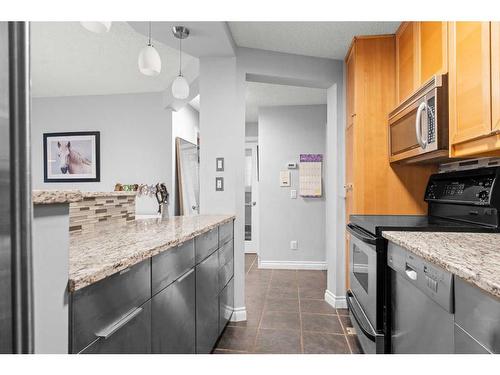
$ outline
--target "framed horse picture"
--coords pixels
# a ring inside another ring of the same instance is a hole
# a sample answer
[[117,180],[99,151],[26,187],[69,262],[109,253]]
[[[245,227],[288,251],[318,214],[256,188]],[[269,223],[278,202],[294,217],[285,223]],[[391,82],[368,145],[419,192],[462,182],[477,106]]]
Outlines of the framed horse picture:
[[100,182],[100,133],[96,131],[90,131],[87,132],[43,133],[43,139],[44,161],[44,182]]

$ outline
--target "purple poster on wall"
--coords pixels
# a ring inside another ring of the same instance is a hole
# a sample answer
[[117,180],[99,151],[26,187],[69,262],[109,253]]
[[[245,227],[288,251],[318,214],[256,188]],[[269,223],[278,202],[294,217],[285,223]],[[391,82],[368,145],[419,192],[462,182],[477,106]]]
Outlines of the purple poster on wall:
[[323,159],[323,155],[321,154],[300,154],[300,162],[322,162]]
[[300,154],[300,164],[299,175],[300,195],[303,197],[316,198],[322,196],[322,166],[323,154]]

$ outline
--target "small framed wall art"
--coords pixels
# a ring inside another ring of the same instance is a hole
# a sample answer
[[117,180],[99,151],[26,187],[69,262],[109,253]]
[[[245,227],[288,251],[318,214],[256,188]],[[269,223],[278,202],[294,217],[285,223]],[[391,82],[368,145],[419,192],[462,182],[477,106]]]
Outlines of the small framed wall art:
[[44,182],[100,182],[100,133],[96,131],[88,132],[78,132],[44,133],[43,138]]

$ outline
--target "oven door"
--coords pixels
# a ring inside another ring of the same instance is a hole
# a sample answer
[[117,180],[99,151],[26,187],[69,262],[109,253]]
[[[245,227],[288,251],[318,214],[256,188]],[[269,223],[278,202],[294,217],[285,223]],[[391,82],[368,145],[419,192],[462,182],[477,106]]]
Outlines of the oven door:
[[351,233],[350,246],[350,283],[351,289],[347,291],[346,298],[351,318],[358,334],[358,337],[365,353],[384,353],[384,336],[382,332],[382,327],[377,327],[377,315],[378,311],[377,300],[377,253],[376,248],[377,238],[352,224],[347,224],[347,230]]

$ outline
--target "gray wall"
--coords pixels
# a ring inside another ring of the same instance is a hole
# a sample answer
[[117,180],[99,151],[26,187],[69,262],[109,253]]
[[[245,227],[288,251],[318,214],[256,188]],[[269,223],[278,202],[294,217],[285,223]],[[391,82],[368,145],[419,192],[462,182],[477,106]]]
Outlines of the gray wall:
[[[291,187],[279,187],[279,172],[286,169],[287,162],[299,162],[300,153],[316,153],[325,154],[327,113],[326,105],[313,105],[311,106],[294,106],[260,107],[259,113],[260,180],[259,185],[260,209],[260,246],[259,253],[261,262],[325,262],[325,195],[321,198],[303,198],[299,196],[295,199],[290,199],[290,190],[295,189],[300,193],[298,184],[299,170],[291,170]],[[290,250],[290,240],[298,240],[298,250]]]
[[[83,191],[112,191],[116,182],[127,184],[166,182],[168,190],[172,192],[172,154],[171,150],[172,140],[172,111],[163,109],[161,92],[140,94],[62,97],[54,98],[34,98],[32,102],[32,168],[34,189],[79,189]],[[101,183],[43,183],[43,132],[87,131],[100,130],[101,144]],[[157,206],[155,198],[137,198],[137,214],[156,214]]]
[[245,137],[258,137],[258,123],[254,122],[247,122],[245,125]]

